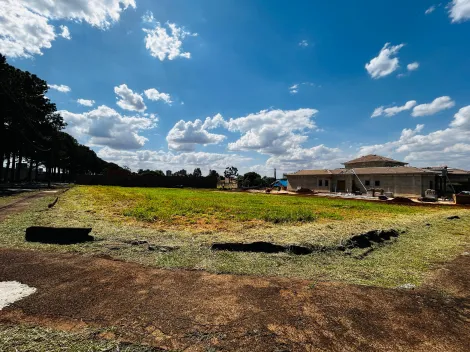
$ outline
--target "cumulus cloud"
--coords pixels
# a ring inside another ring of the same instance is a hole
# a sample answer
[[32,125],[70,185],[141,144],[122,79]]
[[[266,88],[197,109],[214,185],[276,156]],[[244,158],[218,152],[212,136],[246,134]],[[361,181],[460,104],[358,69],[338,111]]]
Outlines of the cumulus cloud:
[[369,63],[366,63],[365,67],[370,76],[375,79],[381,78],[386,76],[392,73],[399,68],[399,60],[396,56],[401,48],[405,45],[401,44],[394,46],[390,46],[390,43],[386,43],[380,52],[378,56],[373,58]]
[[90,107],[94,105],[95,101],[93,100],[81,99],[77,99],[77,103],[84,106]]
[[142,95],[135,93],[130,89],[128,88],[126,84],[120,84],[122,85],[114,87],[114,91],[119,98],[116,104],[123,109],[133,111],[137,111],[142,112],[146,110],[146,106],[143,99]]
[[414,62],[407,65],[408,72],[409,71],[413,71],[418,69],[419,68],[419,64],[418,62]]
[[61,31],[60,36],[68,40],[72,39],[71,38],[70,32],[67,26],[63,25],[60,26]]
[[310,45],[309,44],[307,40],[302,40],[298,45],[302,47],[306,47]]
[[167,93],[160,92],[156,89],[155,88],[152,88],[145,90],[144,93],[149,100],[156,101],[162,100],[164,102],[169,105],[172,103],[170,95]]
[[178,27],[173,23],[167,23],[168,28],[170,29],[170,33],[168,33],[167,29],[157,22],[154,29],[149,29],[143,28],[143,31],[146,33],[145,42],[146,47],[152,56],[157,58],[162,61],[168,58],[168,60],[172,60],[178,57],[181,57],[189,59],[192,55],[188,52],[184,52],[182,46],[182,41],[189,36],[197,36],[197,33],[192,33],[185,31],[183,27]]
[[413,108],[417,103],[416,101],[412,100],[407,102],[402,106],[397,106],[386,108],[383,106],[376,108],[371,116],[371,118],[377,117],[385,115],[385,116],[390,117],[395,115],[403,111],[409,110]]
[[236,141],[227,145],[230,150],[256,151],[265,154],[278,155],[286,152],[287,150],[297,148],[308,139],[307,132],[312,130],[316,130],[317,126],[313,120],[318,111],[314,109],[282,110],[265,110],[239,118],[232,118],[224,124],[232,132],[239,132],[243,135]]
[[69,86],[63,85],[59,85],[51,84],[47,86],[49,87],[48,88],[56,90],[63,93],[67,93],[71,91],[71,88]]
[[451,4],[450,5],[449,15],[453,23],[458,22],[462,22],[470,19],[470,0],[453,0]]
[[443,110],[451,108],[455,106],[455,102],[448,96],[444,96],[437,98],[428,104],[422,104],[415,106],[413,110],[412,115],[414,117],[433,115]]
[[234,165],[240,165],[249,162],[251,158],[241,156],[237,154],[230,153],[226,154],[220,153],[194,152],[189,152],[177,153],[160,151],[148,150],[131,151],[117,150],[106,147],[97,152],[98,156],[109,162],[114,162],[120,165],[128,165],[132,170],[145,169],[160,169],[165,170],[169,169],[175,171],[184,168],[191,172],[194,167],[201,167],[204,172],[208,172],[210,168],[222,172],[227,166]]
[[[23,57],[28,58],[34,55],[42,55],[42,50],[50,48],[56,37],[55,29],[50,20],[71,20],[79,22],[84,22],[101,29],[106,29],[113,23],[118,21],[122,12],[129,7],[135,8],[135,0],[57,0],[53,1],[47,0],[2,0],[0,4],[0,52],[9,57]],[[70,34],[62,28],[61,34],[64,38],[69,39]]]
[[433,5],[432,6],[428,8],[425,12],[426,15],[430,14],[435,11],[436,7],[437,6]]
[[145,14],[142,17],[142,21],[145,23],[154,23],[155,21],[154,16],[152,11],[147,10]]
[[217,144],[223,141],[226,137],[225,135],[210,133],[209,130],[219,127],[219,122],[223,123],[223,117],[219,114],[212,118],[208,117],[204,122],[202,120],[198,119],[193,122],[191,121],[186,122],[182,120],[176,123],[172,129],[168,132],[167,139],[169,149],[180,151],[194,151],[197,145]]
[[281,168],[285,172],[294,172],[301,169],[316,169],[335,168],[339,166],[341,162],[348,160],[349,155],[346,155],[340,148],[330,148],[322,144],[309,148],[300,148],[300,147],[291,149],[286,153],[272,156],[267,160],[266,165],[272,167]]
[[444,129],[431,132],[427,134],[422,134],[425,125],[417,125],[415,129],[404,129],[399,139],[382,144],[366,146],[361,147],[359,151],[359,155],[370,154],[377,154],[388,155],[397,158],[401,157],[406,161],[418,166],[425,166],[447,164],[456,167],[468,168],[470,161],[470,154],[468,153],[470,146],[469,142],[470,138],[470,106],[465,106],[458,111],[454,116],[448,127]]
[[66,131],[83,143],[90,145],[101,146],[107,146],[116,149],[130,150],[141,148],[148,139],[138,133],[157,127],[158,118],[152,114],[148,116],[123,116],[113,109],[103,105],[93,110],[80,114],[75,113],[64,110],[59,112],[67,124]]

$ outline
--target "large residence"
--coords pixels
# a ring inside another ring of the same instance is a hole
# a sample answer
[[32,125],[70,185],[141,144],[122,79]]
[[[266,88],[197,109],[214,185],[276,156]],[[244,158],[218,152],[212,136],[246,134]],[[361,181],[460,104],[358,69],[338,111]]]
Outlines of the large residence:
[[317,192],[331,192],[352,193],[357,192],[366,193],[374,189],[390,193],[394,196],[400,196],[417,197],[424,196],[426,190],[431,189],[441,194],[454,190],[452,178],[459,177],[456,186],[467,187],[470,183],[470,171],[452,169],[445,167],[434,167],[424,168],[410,167],[407,163],[376,155],[367,155],[344,163],[345,168],[316,170],[301,170],[288,175],[288,190],[295,190],[299,188],[305,188]]

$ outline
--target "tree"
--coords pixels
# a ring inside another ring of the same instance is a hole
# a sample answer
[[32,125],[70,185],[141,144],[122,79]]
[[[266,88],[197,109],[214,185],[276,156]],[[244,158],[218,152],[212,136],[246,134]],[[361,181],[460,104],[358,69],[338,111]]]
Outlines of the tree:
[[227,167],[224,172],[225,179],[226,178],[228,178],[230,183],[232,182],[232,180],[238,176],[238,170],[236,167],[232,166],[231,167]]
[[193,176],[196,177],[202,177],[202,172],[200,168],[195,168],[193,172]]
[[220,178],[220,177],[216,170],[211,170],[210,169],[209,174],[208,176],[210,177],[214,177],[218,179]]
[[260,175],[258,173],[254,172],[248,172],[243,175],[242,184],[242,185],[246,187],[255,186],[261,186],[262,184],[262,179]]

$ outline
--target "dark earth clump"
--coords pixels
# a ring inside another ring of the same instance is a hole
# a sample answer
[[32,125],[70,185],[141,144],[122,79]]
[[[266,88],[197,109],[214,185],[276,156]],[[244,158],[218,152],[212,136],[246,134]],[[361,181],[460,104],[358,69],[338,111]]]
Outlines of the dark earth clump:
[[46,227],[34,226],[26,229],[25,240],[29,242],[38,242],[52,244],[71,244],[82,243],[95,240],[93,236],[89,235],[92,229],[90,228],[60,228]]
[[456,215],[452,216],[447,217],[448,220],[453,220],[460,219],[460,217]]

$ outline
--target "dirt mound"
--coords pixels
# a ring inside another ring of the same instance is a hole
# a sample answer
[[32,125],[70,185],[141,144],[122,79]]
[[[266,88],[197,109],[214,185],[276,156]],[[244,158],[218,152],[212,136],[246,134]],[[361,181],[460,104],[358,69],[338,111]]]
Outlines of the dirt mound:
[[387,201],[387,202],[397,204],[410,204],[415,202],[411,199],[406,197],[395,197],[395,198],[388,200]]
[[25,240],[31,242],[38,242],[52,244],[71,244],[82,243],[95,240],[93,236],[89,235],[92,229],[90,228],[62,228],[44,227],[34,226],[26,229]]

